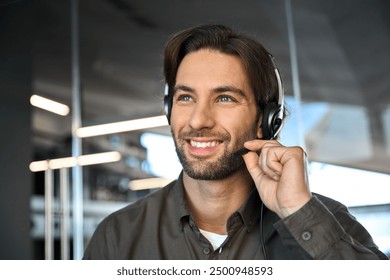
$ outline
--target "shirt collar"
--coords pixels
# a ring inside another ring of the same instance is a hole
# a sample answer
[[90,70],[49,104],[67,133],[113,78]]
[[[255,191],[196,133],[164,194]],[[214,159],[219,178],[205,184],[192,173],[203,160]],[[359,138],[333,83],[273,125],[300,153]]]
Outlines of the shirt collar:
[[173,195],[174,202],[177,207],[176,216],[177,221],[179,221],[183,226],[183,222],[187,219],[187,222],[190,215],[191,214],[187,203],[185,199],[184,191],[183,176],[183,171],[182,171],[179,176],[175,183],[174,182],[172,197]]
[[[262,203],[259,196],[258,192],[254,186],[253,189],[245,203],[231,216],[239,214],[248,232],[252,230],[255,225],[256,225],[260,218],[260,208]],[[176,217],[182,226],[184,221],[188,221],[191,214],[187,203],[185,199],[184,193],[183,174],[183,170],[179,176],[177,180],[175,181],[172,194],[174,199],[175,204],[179,207],[177,208]]]
[[256,188],[254,186],[247,200],[237,211],[240,215],[246,228],[248,228],[247,229],[249,233],[258,222],[260,218],[261,208],[262,202],[260,198],[259,194]]

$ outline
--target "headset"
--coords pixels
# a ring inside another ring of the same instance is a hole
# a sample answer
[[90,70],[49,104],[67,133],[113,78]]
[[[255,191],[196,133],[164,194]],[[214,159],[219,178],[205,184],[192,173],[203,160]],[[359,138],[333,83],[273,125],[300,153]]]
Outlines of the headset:
[[[284,90],[283,85],[280,74],[273,57],[270,53],[269,56],[272,62],[277,82],[278,88],[278,102],[271,102],[267,104],[263,112],[263,115],[261,127],[263,132],[263,139],[267,140],[271,140],[276,139],[281,130],[283,125],[284,113]],[[170,123],[171,114],[172,106],[172,97],[169,93],[169,88],[167,83],[165,83],[164,96],[164,111],[169,123]]]
[[273,57],[271,54],[269,54],[274,68],[275,75],[277,80],[278,88],[278,103],[272,102],[268,103],[265,108],[263,112],[262,125],[261,125],[263,133],[263,139],[267,140],[271,140],[276,139],[281,130],[283,125],[284,115],[284,89],[280,74]]

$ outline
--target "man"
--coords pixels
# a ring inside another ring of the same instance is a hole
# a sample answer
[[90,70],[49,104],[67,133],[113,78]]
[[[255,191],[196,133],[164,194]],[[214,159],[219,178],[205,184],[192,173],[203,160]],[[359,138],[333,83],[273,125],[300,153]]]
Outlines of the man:
[[177,180],[164,188],[109,216],[99,225],[85,252],[84,259],[386,259],[385,255],[379,251],[368,232],[349,214],[345,206],[328,198],[310,193],[307,177],[305,153],[300,147],[285,147],[275,140],[284,116],[283,95],[280,77],[270,54],[252,38],[237,33],[226,27],[218,25],[207,25],[187,29],[173,36],[165,46],[164,71],[167,87],[165,101],[166,111],[179,158],[183,166],[183,171]]

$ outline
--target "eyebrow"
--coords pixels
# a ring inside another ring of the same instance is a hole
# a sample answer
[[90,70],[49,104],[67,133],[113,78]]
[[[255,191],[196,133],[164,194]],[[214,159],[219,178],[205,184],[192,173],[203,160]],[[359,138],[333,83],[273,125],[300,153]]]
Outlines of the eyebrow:
[[247,96],[244,91],[234,86],[226,85],[225,86],[221,86],[216,88],[211,91],[214,93],[219,93],[230,92],[235,93],[243,97],[247,97]]
[[188,86],[182,85],[178,84],[180,85],[176,85],[174,88],[174,93],[175,93],[180,90],[185,92],[189,92],[194,93],[195,91],[194,89]]
[[[212,93],[217,93],[232,92],[237,94],[241,96],[246,98],[247,96],[244,91],[234,86],[226,85],[222,86],[220,86],[213,89],[212,88]],[[195,89],[194,89],[191,87],[184,85],[179,85],[176,85],[174,89],[174,93],[175,93],[180,90],[182,91],[191,93],[195,93]]]

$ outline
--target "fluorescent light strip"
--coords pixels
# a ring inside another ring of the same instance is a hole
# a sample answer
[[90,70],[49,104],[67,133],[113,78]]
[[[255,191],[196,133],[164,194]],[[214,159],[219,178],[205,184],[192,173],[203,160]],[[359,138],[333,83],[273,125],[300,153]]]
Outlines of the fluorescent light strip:
[[69,114],[70,110],[68,106],[58,102],[45,98],[41,96],[35,94],[31,96],[30,101],[31,105],[51,112],[62,116],[65,116]]
[[39,161],[31,162],[29,166],[30,171],[35,172],[44,171],[48,170],[49,166],[49,161],[47,160],[41,160],[43,161]]
[[148,189],[159,188],[163,187],[174,180],[175,179],[161,178],[149,178],[145,179],[141,179],[133,180],[129,183],[129,189],[134,190],[132,191],[143,190]]
[[66,158],[61,158],[49,160],[48,167],[50,169],[54,169],[69,168],[73,167],[77,165],[77,158],[73,157],[68,157]]
[[106,152],[106,153],[83,155],[78,157],[78,164],[81,166],[100,164],[111,162],[116,162],[121,160],[121,154],[118,152]]
[[158,116],[127,121],[112,123],[93,126],[79,128],[76,132],[76,135],[81,138],[97,136],[124,132],[149,128],[164,126],[168,125],[167,117],[164,115]]
[[49,169],[53,169],[70,168],[78,165],[82,166],[100,164],[112,162],[116,162],[121,160],[121,153],[114,151],[112,152],[98,153],[94,154],[84,155],[77,157],[69,157],[47,160],[31,162],[29,166],[30,170],[33,172],[45,171]]

